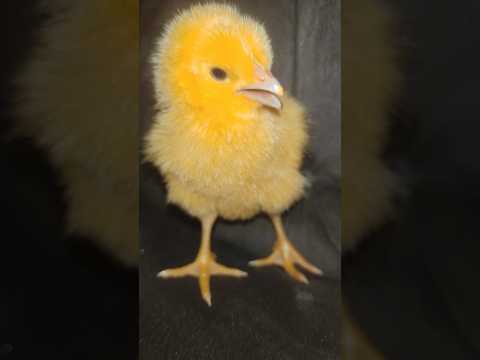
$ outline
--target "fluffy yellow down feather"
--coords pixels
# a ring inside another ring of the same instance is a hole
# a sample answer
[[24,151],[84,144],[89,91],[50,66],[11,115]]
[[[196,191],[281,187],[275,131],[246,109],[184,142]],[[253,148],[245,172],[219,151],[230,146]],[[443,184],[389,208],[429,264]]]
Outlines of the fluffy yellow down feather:
[[41,145],[49,150],[51,161],[60,171],[68,195],[68,231],[75,231],[91,236],[103,247],[127,264],[136,264],[138,257],[138,154],[138,82],[138,23],[139,19],[138,0],[72,0],[68,1],[45,1],[44,6],[52,18],[39,33],[40,43],[18,78],[17,83],[21,94],[18,110],[20,121],[16,132],[32,137]]
[[[192,7],[172,21],[158,44],[157,51],[153,54],[155,85],[156,93],[162,107],[146,140],[146,157],[158,167],[164,175],[168,189],[168,200],[180,206],[191,215],[199,218],[215,213],[227,219],[247,219],[262,211],[271,214],[280,214],[303,195],[305,179],[299,171],[307,136],[302,106],[292,98],[285,95],[282,111],[276,112],[235,93],[235,89],[244,83],[255,82],[252,64],[252,57],[267,69],[271,68],[272,54],[269,40],[262,26],[228,6],[210,4]],[[192,63],[205,63],[218,65],[228,70],[233,77],[231,81],[218,84],[210,80],[208,71],[201,69],[191,69]]]

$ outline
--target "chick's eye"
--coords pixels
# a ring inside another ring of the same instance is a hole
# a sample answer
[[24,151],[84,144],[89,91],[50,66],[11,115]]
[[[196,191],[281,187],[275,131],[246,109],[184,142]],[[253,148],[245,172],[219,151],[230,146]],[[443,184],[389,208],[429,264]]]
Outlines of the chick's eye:
[[220,68],[216,67],[212,68],[211,71],[210,70],[212,77],[213,77],[217,80],[224,80],[227,78],[227,74],[226,71]]

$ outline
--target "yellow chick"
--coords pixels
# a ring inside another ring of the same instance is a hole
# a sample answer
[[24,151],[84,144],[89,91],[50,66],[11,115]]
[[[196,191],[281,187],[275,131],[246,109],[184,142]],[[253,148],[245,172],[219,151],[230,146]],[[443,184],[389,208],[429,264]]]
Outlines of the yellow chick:
[[158,277],[169,278],[188,276],[198,277],[202,298],[211,306],[210,275],[246,276],[245,272],[219,264],[210,248],[211,231],[215,221],[219,217],[230,220],[248,219],[262,212],[270,215],[276,234],[276,241],[271,256],[250,262],[252,266],[280,265],[295,279],[307,283],[307,278],[295,268],[295,264],[315,274],[322,274],[320,270],[305,259],[294,247],[287,237],[282,225],[281,214],[304,195],[306,180],[299,170],[307,140],[307,130],[303,107],[286,93],[270,71],[273,55],[269,38],[263,26],[229,5],[206,4],[194,6],[180,13],[169,23],[159,41],[152,57],[155,94],[159,111],[146,137],[145,157],[159,169],[166,183],[169,201],[200,220],[202,225],[201,245],[196,258],[191,264],[161,271]]

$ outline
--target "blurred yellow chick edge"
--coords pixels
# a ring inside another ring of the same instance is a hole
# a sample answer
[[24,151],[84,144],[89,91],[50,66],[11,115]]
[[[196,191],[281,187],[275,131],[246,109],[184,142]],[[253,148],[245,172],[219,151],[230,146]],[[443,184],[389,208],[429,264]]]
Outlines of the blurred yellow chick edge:
[[65,1],[54,0],[41,2],[44,11],[51,17],[37,33],[38,44],[16,80],[19,96],[17,110],[19,121],[14,133],[31,137],[41,146],[48,150],[53,165],[58,169],[66,190],[68,231],[81,233],[90,237],[104,249],[129,266],[138,263],[138,152],[138,84],[139,48],[138,33],[139,15],[138,0],[99,0]]
[[386,143],[389,130],[389,114],[401,86],[401,78],[398,66],[398,55],[393,36],[395,24],[392,13],[382,0],[343,0],[342,5],[342,175],[341,179],[342,199],[342,251],[353,250],[366,233],[382,223],[393,214],[392,195],[399,185],[399,181],[383,162],[382,156]]
[[263,26],[230,5],[209,3],[193,6],[177,15],[167,26],[152,56],[154,88],[159,110],[146,137],[145,151],[146,159],[153,163],[163,175],[168,190],[168,201],[177,205],[202,222],[202,241],[196,260],[189,265],[160,272],[159,277],[198,276],[202,297],[211,305],[209,277],[215,275],[246,276],[244,272],[218,264],[210,250],[211,229],[217,217],[233,220],[244,220],[263,212],[271,217],[278,239],[271,256],[250,263],[254,266],[280,265],[297,281],[308,282],[307,278],[295,268],[295,264],[315,274],[322,273],[298,253],[285,235],[280,215],[304,195],[306,180],[299,170],[308,138],[304,110],[296,100],[285,94],[282,87],[270,72],[273,57],[270,41]]
[[[342,251],[355,250],[366,234],[394,214],[392,196],[401,183],[382,161],[382,153],[386,144],[389,127],[389,112],[397,97],[401,86],[401,75],[398,63],[398,49],[395,45],[394,36],[396,21],[390,8],[381,0],[342,0],[342,176],[341,180],[342,196]],[[354,302],[355,298],[342,300],[342,358],[349,360],[379,360],[385,358],[351,314],[348,304]]]

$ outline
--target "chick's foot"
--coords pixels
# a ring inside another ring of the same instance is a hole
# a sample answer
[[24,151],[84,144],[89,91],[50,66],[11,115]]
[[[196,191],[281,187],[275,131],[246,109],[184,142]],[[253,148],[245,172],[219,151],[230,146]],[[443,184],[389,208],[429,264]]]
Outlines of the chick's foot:
[[277,234],[277,240],[273,248],[273,251],[271,255],[267,257],[249,262],[249,265],[256,267],[271,266],[271,265],[282,266],[288,274],[296,280],[304,283],[308,283],[308,279],[294,265],[297,264],[307,271],[317,275],[323,275],[322,271],[307,260],[298,252],[288,239],[284,232],[281,220],[279,216],[272,216],[272,220]]
[[201,294],[203,298],[210,307],[211,305],[210,278],[213,275],[220,275],[238,277],[244,277],[248,274],[236,268],[230,268],[220,264],[215,261],[215,254],[212,253],[210,249],[211,231],[217,215],[212,215],[201,218],[202,228],[202,234],[201,245],[195,260],[191,263],[181,267],[163,270],[156,276],[163,278],[175,278],[187,276],[197,277],[199,283]]
[[197,257],[195,261],[187,265],[181,267],[163,270],[156,276],[163,278],[175,278],[189,276],[197,277],[199,284],[202,297],[207,303],[211,307],[210,277],[213,275],[219,275],[237,277],[243,277],[247,276],[247,273],[235,268],[230,268],[216,262],[214,253],[208,253]]

